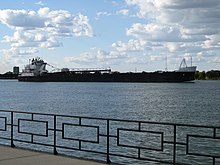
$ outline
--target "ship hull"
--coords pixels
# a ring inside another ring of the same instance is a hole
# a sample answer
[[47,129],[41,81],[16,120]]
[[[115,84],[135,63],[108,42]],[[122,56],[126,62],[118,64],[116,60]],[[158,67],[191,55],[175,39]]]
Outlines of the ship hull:
[[85,73],[67,72],[63,72],[47,73],[43,75],[33,76],[19,76],[18,79],[19,81],[36,82],[136,82],[140,83],[161,82],[183,82],[192,81],[196,78],[194,77],[195,73],[193,72],[178,72],[175,71],[171,72],[152,72],[132,73],[120,73],[116,72],[110,73]]

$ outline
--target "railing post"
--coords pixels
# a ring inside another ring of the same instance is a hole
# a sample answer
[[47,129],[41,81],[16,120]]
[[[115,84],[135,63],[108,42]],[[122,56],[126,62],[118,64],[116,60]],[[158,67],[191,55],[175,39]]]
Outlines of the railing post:
[[56,115],[54,115],[54,155],[57,155],[58,153],[56,149],[56,123],[57,125],[56,119]]
[[[213,137],[216,138],[216,128],[213,128]],[[213,160],[213,165],[215,165],[216,160],[214,156],[213,158],[212,162]]]
[[111,163],[109,155],[109,139],[110,141],[109,134],[109,119],[107,119],[107,155],[106,160],[107,164],[110,164]]
[[176,125],[174,125],[174,138],[173,151],[173,164],[175,165],[176,163]]
[[14,127],[13,118],[13,112],[11,112],[11,147],[15,147],[15,145],[13,143],[13,125]]

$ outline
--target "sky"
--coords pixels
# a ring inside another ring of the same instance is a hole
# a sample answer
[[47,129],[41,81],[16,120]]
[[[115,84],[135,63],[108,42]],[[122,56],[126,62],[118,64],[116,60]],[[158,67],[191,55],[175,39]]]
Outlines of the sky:
[[198,71],[220,70],[220,0],[79,0],[64,0],[60,1],[48,0],[8,0],[0,2],[0,73],[11,71],[14,66],[19,66],[21,70],[32,58],[39,57],[49,64],[58,68],[110,68],[114,71],[128,72],[133,71],[145,71],[170,70],[177,70],[182,59],[185,58],[188,64],[196,65]]

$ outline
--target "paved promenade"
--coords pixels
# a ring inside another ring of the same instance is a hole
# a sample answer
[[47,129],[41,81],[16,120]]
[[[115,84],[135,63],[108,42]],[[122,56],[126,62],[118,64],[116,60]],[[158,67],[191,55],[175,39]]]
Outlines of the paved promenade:
[[57,156],[50,154],[39,152],[32,151],[15,148],[11,148],[10,146],[4,146],[0,145],[0,165],[107,165],[105,164],[92,161],[88,161],[84,160],[76,159],[68,157]]

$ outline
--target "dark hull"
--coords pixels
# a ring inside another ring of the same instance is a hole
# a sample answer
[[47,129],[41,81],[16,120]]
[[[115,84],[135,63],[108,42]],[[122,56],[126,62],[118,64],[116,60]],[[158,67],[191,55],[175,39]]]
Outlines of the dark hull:
[[19,81],[36,82],[139,82],[143,83],[152,82],[183,82],[192,81],[196,78],[194,78],[195,73],[193,72],[156,72],[128,73],[116,73],[118,72],[112,73],[85,73],[65,72],[58,72],[54,73],[48,73],[44,75],[38,76],[19,76],[18,79]]

